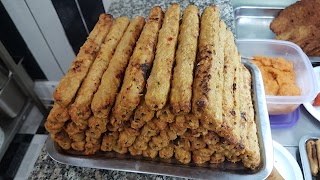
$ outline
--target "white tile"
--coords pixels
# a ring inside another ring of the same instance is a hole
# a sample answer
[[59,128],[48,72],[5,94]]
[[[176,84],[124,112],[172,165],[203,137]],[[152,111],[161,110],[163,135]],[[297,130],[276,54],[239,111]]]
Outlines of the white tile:
[[57,81],[41,81],[37,80],[39,81],[35,81],[34,91],[42,101],[53,101],[53,93],[57,86],[59,82]]
[[43,116],[39,110],[36,106],[34,106],[29,114],[27,118],[21,127],[18,133],[23,134],[35,134],[44,117]]
[[21,35],[26,43],[32,54],[35,58],[41,69],[42,69],[48,80],[52,81],[56,81],[60,80],[63,75],[62,69],[60,68],[55,56],[54,56],[45,39],[26,3],[26,1],[20,0],[16,1],[8,0],[1,0],[1,1],[18,30]]
[[41,152],[41,150],[47,139],[48,135],[40,135],[36,134],[33,138],[25,155],[16,174],[14,179],[18,179],[16,180],[23,179],[27,179],[33,168],[37,159]]
[[114,0],[102,0],[105,11],[106,12],[108,12],[111,4]]
[[71,63],[75,56],[74,52],[68,40],[62,25],[56,12],[51,0],[25,0],[38,25],[53,53],[64,73],[67,73]]

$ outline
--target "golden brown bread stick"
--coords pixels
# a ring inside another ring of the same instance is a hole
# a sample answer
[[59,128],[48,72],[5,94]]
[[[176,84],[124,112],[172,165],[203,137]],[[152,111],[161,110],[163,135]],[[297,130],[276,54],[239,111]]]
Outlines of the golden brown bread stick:
[[103,151],[112,151],[113,148],[116,144],[119,137],[119,132],[117,131],[113,132],[109,132],[105,134],[102,140],[101,149]]
[[252,79],[249,70],[245,68],[243,64],[240,65],[241,68],[241,72],[243,79],[240,78],[240,82],[244,81],[243,82],[240,95],[241,102],[240,107],[240,111],[241,121],[245,121],[246,123],[245,125],[247,130],[247,134],[244,136],[246,137],[241,139],[244,144],[245,151],[243,155],[241,155],[242,161],[245,167],[253,169],[256,169],[260,164],[261,160],[259,144],[257,133],[257,127],[256,127],[254,111],[252,98],[251,95],[252,90],[251,87],[251,83]]
[[74,99],[77,92],[82,82],[86,76],[90,67],[94,60],[104,39],[108,32],[113,20],[112,16],[105,14],[100,15],[98,23],[97,23],[84,44],[80,49],[79,53],[75,59],[72,63],[67,73],[61,80],[53,94],[54,100],[58,103],[63,107],[67,107]]
[[134,116],[131,122],[131,127],[134,129],[138,129],[142,127],[142,126],[153,118],[155,114],[155,112],[154,110],[150,110],[146,104],[144,100],[144,98],[143,97],[135,111]]
[[240,89],[239,78],[239,72],[238,68],[239,68],[241,59],[237,51],[232,32],[228,30],[226,32],[226,42],[224,50],[225,58],[224,56],[223,80],[222,103],[222,124],[219,130],[221,131],[220,136],[222,136],[230,142],[234,144],[241,142],[240,134],[241,130],[240,125],[241,121],[240,116],[239,94],[240,96],[239,87]]
[[165,14],[163,24],[161,30],[160,28],[159,36],[154,63],[152,68],[151,73],[147,81],[147,91],[145,97],[145,101],[149,108],[153,110],[157,110],[161,109],[165,106],[168,96],[170,88],[171,74],[175,58],[175,54],[177,39],[179,32],[180,8],[179,4],[174,4],[168,8]]
[[102,133],[103,133],[107,130],[107,126],[108,120],[103,118],[99,118],[92,116],[88,119],[88,125],[90,129],[94,129],[100,131]]
[[146,79],[153,62],[155,49],[157,43],[158,33],[162,23],[163,17],[163,13],[161,7],[155,5],[149,14],[148,20],[142,31],[133,53],[131,57],[126,71],[121,89],[117,96],[115,104],[112,113],[111,120],[119,123],[120,124],[124,122],[124,121],[128,121],[134,110],[138,105],[140,101],[141,95],[145,87]]
[[64,129],[62,129],[62,130],[56,133],[51,133],[50,135],[51,139],[52,139],[59,144],[59,146],[66,150],[70,149],[71,147],[71,142],[72,142],[68,135]]
[[170,104],[175,114],[186,114],[190,112],[191,108],[192,87],[193,79],[193,70],[196,58],[198,41],[199,31],[199,23],[198,8],[193,5],[189,5],[185,10],[183,15],[182,22],[180,29],[180,33],[178,39],[178,48],[176,52],[176,64],[174,70],[172,82],[172,86],[170,94]]
[[158,151],[156,150],[154,150],[148,146],[147,149],[142,151],[142,155],[145,157],[154,158],[158,155]]
[[129,23],[129,19],[126,17],[118,17],[111,27],[110,30],[101,46],[96,58],[92,65],[77,94],[75,101],[71,106],[69,111],[71,118],[75,122],[80,119],[88,119],[91,114],[91,110],[90,105],[94,94],[97,90],[100,84],[101,78],[104,72],[107,68],[116,48],[126,29]]
[[217,6],[208,6],[204,11],[201,17],[201,23],[199,39],[199,54],[197,62],[194,81],[193,86],[193,91],[192,110],[194,114],[200,118],[209,121],[207,122],[214,124],[217,128],[222,122],[222,101],[223,79],[224,53],[224,42],[220,41],[223,36],[220,36],[219,18],[219,14]]
[[53,107],[50,112],[51,115],[47,116],[49,117],[50,116],[52,115],[58,122],[65,122],[70,119],[70,117],[68,113],[68,108],[61,107],[58,103],[54,103]]
[[112,107],[121,84],[124,73],[128,63],[130,57],[132,53],[136,42],[145,23],[144,18],[140,16],[133,19],[130,23],[127,29],[118,45],[114,55],[111,60],[107,69],[104,73],[102,77],[100,86],[94,96],[91,105],[91,109],[95,116],[99,118],[107,118]]
[[316,145],[317,155],[318,161],[318,165],[320,168],[320,139],[318,139],[315,141]]
[[310,166],[311,172],[313,176],[317,176],[319,170],[318,157],[317,159],[316,145],[314,141],[313,140],[309,140],[308,142],[307,140],[306,146],[307,154]]

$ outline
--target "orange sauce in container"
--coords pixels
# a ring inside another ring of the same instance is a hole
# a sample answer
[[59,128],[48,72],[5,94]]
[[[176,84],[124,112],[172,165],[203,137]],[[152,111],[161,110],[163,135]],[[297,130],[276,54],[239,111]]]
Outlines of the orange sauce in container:
[[251,59],[250,62],[251,62],[258,66],[258,67],[261,72],[264,84],[264,87],[267,95],[282,96],[299,96],[301,93],[301,89],[296,85],[295,78],[294,69],[293,71],[294,66],[293,63],[288,61],[283,58],[279,57],[274,58],[262,56],[254,56],[252,61]]

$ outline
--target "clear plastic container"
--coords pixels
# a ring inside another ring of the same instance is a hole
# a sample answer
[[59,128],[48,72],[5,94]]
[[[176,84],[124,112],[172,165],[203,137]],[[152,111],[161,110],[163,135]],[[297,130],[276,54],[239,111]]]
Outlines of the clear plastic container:
[[314,99],[318,92],[318,88],[316,80],[316,77],[309,59],[301,49],[300,47],[293,43],[286,41],[275,40],[247,39],[236,40],[237,47],[242,57],[252,57],[258,55],[262,56],[275,57],[280,57],[284,58],[288,61],[293,61],[296,80],[296,85],[301,88],[301,96],[274,96],[266,95],[266,100],[268,108],[269,115],[287,114],[296,110],[299,105],[310,101]]

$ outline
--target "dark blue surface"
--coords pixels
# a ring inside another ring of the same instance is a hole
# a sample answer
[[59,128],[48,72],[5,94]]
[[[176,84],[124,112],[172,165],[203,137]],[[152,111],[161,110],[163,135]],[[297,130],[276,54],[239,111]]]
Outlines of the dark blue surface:
[[286,128],[294,126],[296,124],[300,117],[300,105],[296,110],[288,114],[278,115],[269,115],[270,123],[271,128]]

